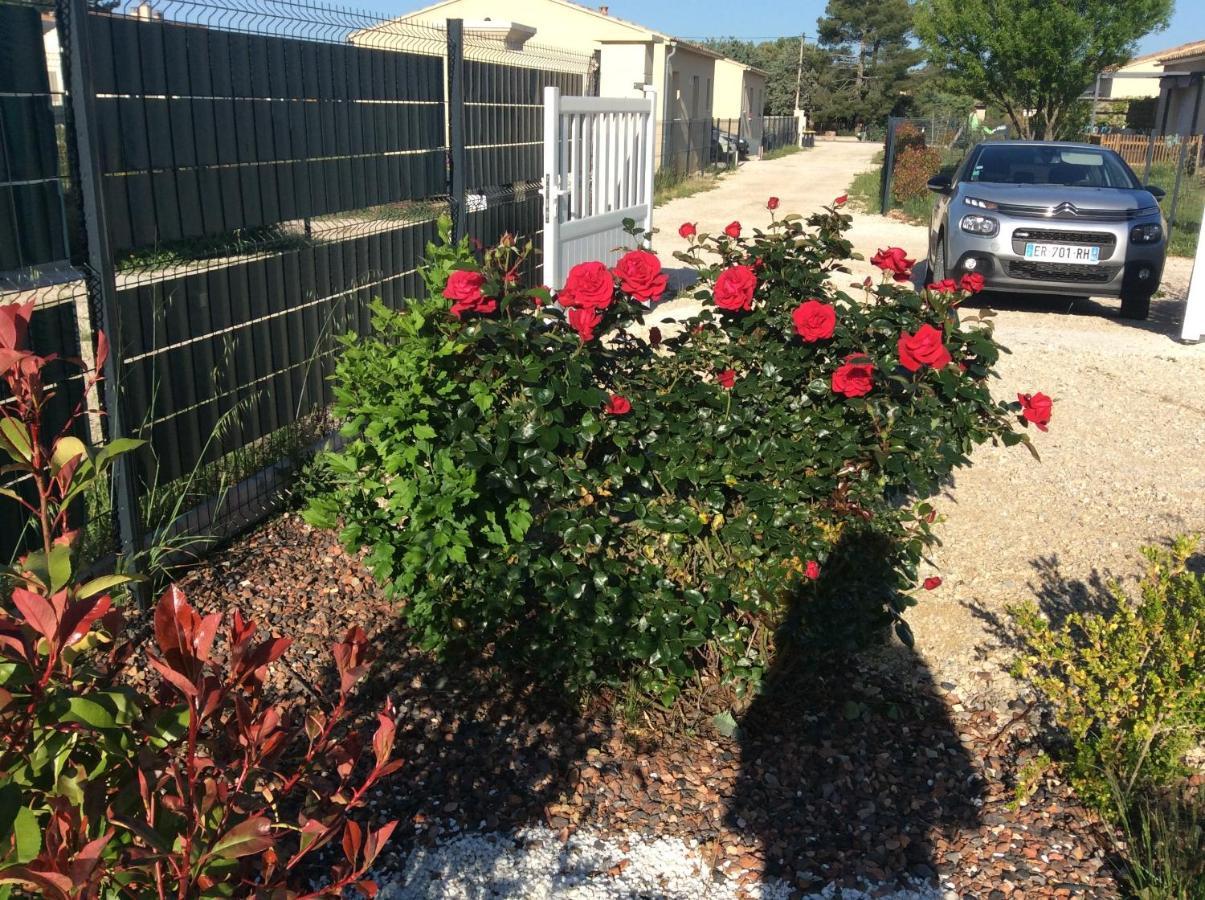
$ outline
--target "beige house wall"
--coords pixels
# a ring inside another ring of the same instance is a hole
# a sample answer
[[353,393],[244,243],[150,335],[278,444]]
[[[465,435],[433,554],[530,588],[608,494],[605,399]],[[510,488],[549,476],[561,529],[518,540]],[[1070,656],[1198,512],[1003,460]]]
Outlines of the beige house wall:
[[643,89],[637,85],[649,84],[657,88],[659,84],[654,78],[654,46],[650,41],[615,44],[604,44],[601,50],[599,92],[603,97],[643,97]]

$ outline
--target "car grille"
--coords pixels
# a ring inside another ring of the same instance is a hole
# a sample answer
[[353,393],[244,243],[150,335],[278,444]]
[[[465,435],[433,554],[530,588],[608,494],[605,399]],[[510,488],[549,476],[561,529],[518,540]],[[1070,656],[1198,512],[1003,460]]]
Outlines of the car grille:
[[1106,260],[1112,257],[1116,243],[1115,235],[1107,232],[1081,231],[1068,231],[1048,229],[1035,229],[1026,228],[1014,230],[1012,237],[1013,252],[1019,255],[1024,255],[1026,242],[1062,243],[1084,245],[1096,245],[1101,248],[1100,259]]
[[1110,282],[1119,270],[1118,266],[1090,266],[1067,264],[1031,262],[1020,260],[1009,260],[1008,265],[1008,273],[1010,277],[1021,279],[1086,284]]
[[996,206],[1001,213],[1024,218],[1071,220],[1094,220],[1104,222],[1126,221],[1157,214],[1158,207],[1125,210],[1077,209],[1075,213],[1054,214],[1051,207],[1035,207],[1001,203]]

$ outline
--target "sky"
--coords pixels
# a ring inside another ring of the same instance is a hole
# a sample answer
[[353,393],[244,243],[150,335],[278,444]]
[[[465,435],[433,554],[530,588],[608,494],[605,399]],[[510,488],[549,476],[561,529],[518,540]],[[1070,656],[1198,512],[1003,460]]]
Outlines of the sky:
[[[822,15],[827,0],[606,0],[612,14],[682,38],[729,37],[758,40],[803,33],[814,39],[817,19]],[[1163,32],[1148,36],[1139,43],[1139,54],[1152,52],[1195,40],[1205,40],[1205,3],[1200,0],[1178,0],[1171,26]],[[408,3],[403,0],[369,0],[356,3],[352,4],[381,12],[402,14],[434,1]],[[522,22],[521,3],[512,3],[510,15]],[[599,6],[597,0],[589,0],[588,5]]]

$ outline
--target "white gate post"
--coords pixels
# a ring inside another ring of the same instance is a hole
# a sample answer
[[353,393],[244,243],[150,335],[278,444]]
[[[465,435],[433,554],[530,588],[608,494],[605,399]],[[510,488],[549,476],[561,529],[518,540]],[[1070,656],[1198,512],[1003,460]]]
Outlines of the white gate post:
[[647,211],[645,219],[645,230],[651,232],[653,228],[653,212],[655,173],[656,121],[658,108],[657,103],[657,91],[649,87],[644,87],[644,96],[649,102],[649,112],[645,121],[645,138],[644,142],[645,152],[642,162],[644,168],[643,177],[644,187],[647,200]]
[[542,189],[544,204],[543,263],[545,284],[553,290],[559,290],[562,285],[560,242],[560,203],[561,185],[557,166],[560,123],[560,88],[547,85],[544,89],[544,152],[545,168]]
[[1180,339],[1186,342],[1198,342],[1205,336],[1205,212],[1203,212],[1187,299]]

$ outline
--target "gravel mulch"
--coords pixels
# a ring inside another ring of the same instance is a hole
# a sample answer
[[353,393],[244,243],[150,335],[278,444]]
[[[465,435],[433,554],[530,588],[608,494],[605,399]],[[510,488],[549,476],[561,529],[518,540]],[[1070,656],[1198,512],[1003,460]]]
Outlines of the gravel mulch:
[[412,647],[387,601],[355,556],[342,552],[332,537],[287,514],[218,553],[180,582],[192,602],[203,611],[241,609],[275,632],[296,638],[272,684],[291,704],[305,705],[332,682],[328,645],[354,623],[363,626],[383,653],[367,685],[366,711],[388,694],[401,712],[397,753],[407,763],[375,799],[380,816],[403,821],[381,863],[398,867],[412,850],[436,847],[468,832],[516,832],[531,825],[551,829],[562,842],[579,833],[675,838],[698,848],[718,882],[752,889],[764,879],[786,882],[799,896],[836,885],[910,888],[919,880],[944,887],[947,897],[1118,897],[1112,873],[1093,837],[1094,823],[1062,784],[1047,778],[1018,806],[1013,786],[1019,771],[1038,753],[1028,712],[1019,699],[1009,708],[977,703],[953,682],[935,683],[923,662],[900,648],[863,658],[848,670],[825,677],[783,671],[741,717],[738,733],[724,738],[706,720],[666,737],[653,719],[628,724],[602,704],[584,712],[561,700],[554,688],[533,683],[509,684],[480,669],[441,666]]

